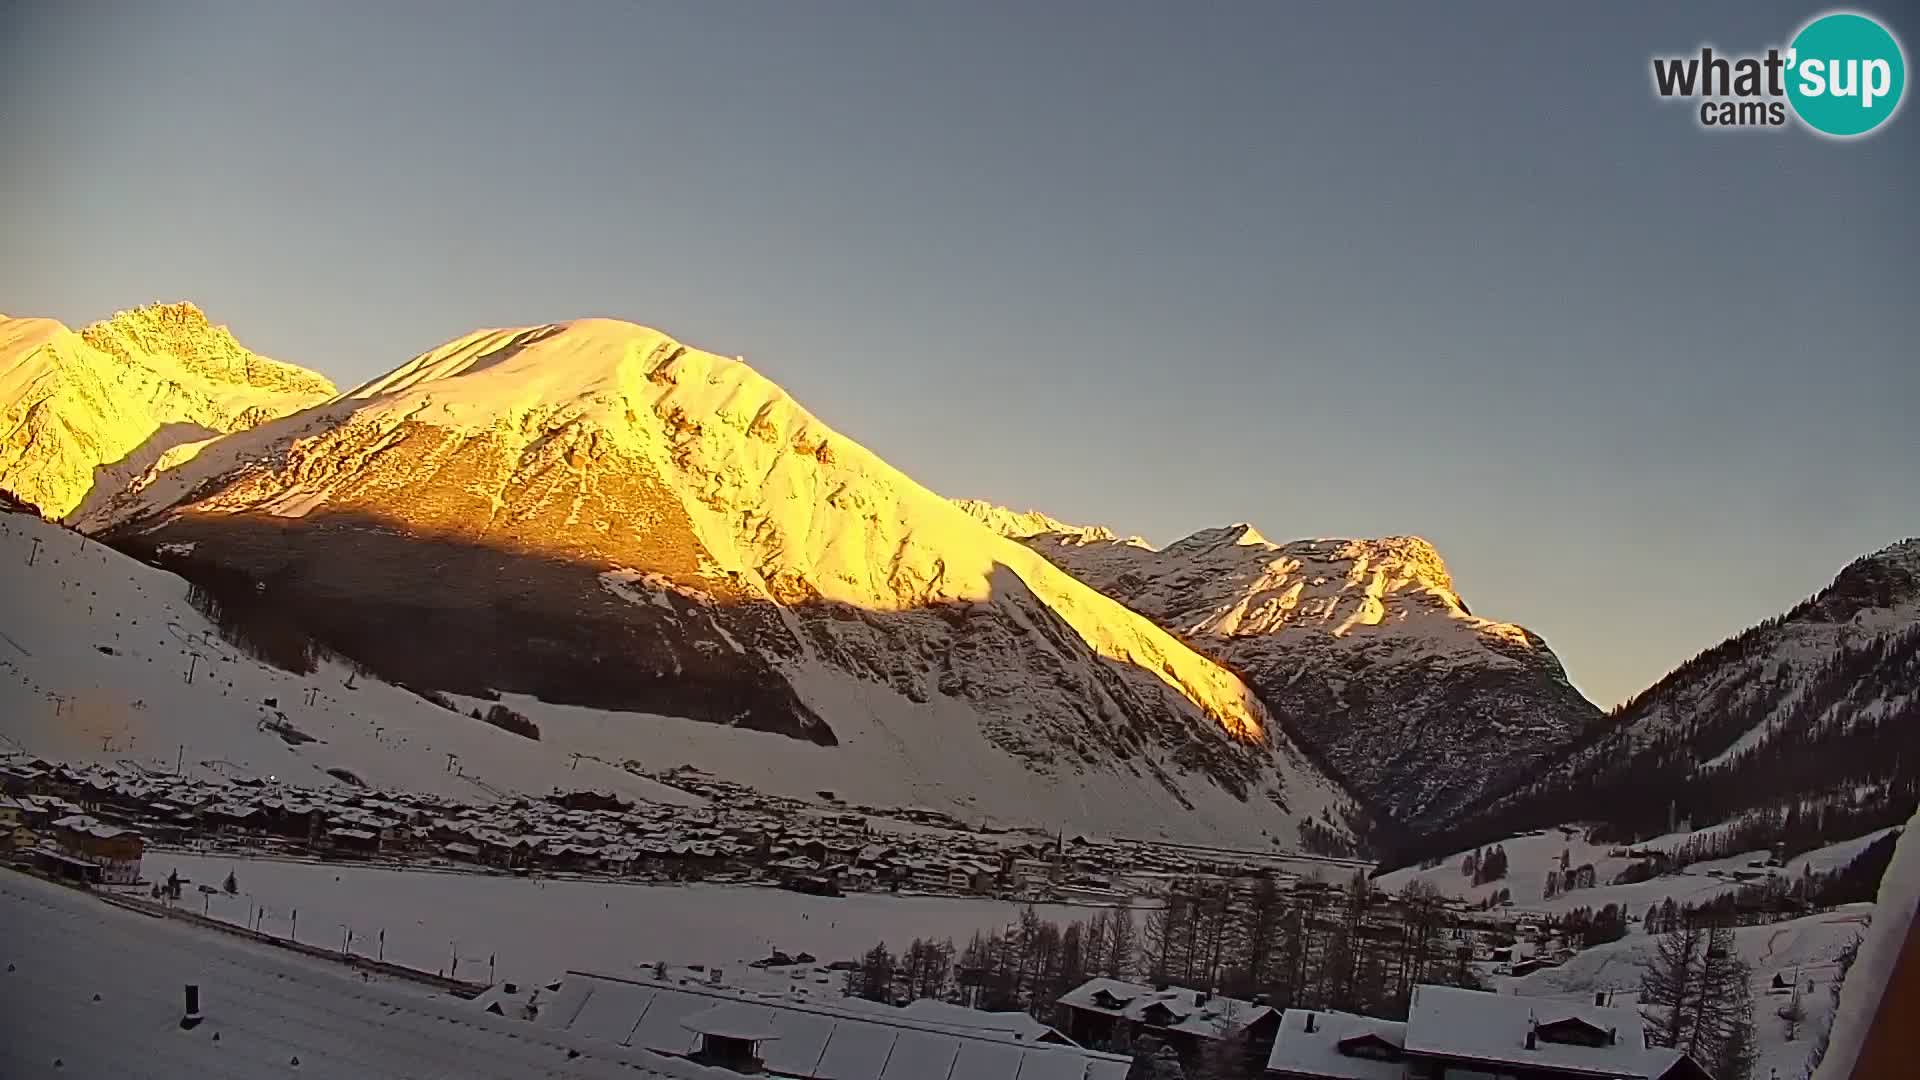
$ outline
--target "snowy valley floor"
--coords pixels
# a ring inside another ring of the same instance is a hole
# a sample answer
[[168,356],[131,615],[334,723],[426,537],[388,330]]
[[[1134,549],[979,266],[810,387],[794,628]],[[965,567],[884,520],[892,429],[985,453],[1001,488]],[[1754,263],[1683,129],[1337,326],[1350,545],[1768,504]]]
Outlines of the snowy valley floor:
[[[491,1078],[552,1077],[713,1078],[732,1075],[487,1014],[466,1003],[394,981],[364,981],[336,965],[110,906],[91,896],[14,872],[0,871],[0,1023],[0,1075],[14,1080],[56,1076],[212,1080],[285,1076],[354,1078],[400,1077]],[[198,984],[205,1021],[191,1031],[179,1028],[185,983]]]
[[[429,971],[448,970],[457,951],[460,977],[486,979],[490,957],[498,980],[545,983],[571,968],[628,976],[656,961],[718,965],[738,971],[777,948],[792,954],[808,951],[823,962],[854,958],[882,941],[897,949],[916,937],[951,938],[962,948],[974,932],[1001,929],[1016,918],[1022,906],[1011,901],[857,893],[833,899],[766,887],[713,885],[643,885],[397,870],[153,850],[145,857],[145,877],[162,881],[174,870],[195,884],[220,886],[231,871],[238,887],[235,895],[202,895],[188,885],[181,906],[244,926],[260,906],[267,910],[258,928],[275,936],[289,933],[297,909],[299,940],[338,949],[351,929],[353,951],[373,955],[385,930],[385,959]],[[1084,908],[1041,904],[1041,916],[1060,921],[1086,917]]]

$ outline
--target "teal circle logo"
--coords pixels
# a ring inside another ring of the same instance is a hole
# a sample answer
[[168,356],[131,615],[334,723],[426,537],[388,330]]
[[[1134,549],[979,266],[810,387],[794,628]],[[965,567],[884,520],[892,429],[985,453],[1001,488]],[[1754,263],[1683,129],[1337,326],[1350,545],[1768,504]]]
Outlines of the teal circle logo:
[[1849,11],[1824,15],[1807,24],[1791,42],[1788,59],[1787,97],[1799,118],[1814,130],[1836,138],[1864,135],[1886,122],[1896,111],[1903,95],[1905,79],[1904,54],[1892,34],[1876,20]]

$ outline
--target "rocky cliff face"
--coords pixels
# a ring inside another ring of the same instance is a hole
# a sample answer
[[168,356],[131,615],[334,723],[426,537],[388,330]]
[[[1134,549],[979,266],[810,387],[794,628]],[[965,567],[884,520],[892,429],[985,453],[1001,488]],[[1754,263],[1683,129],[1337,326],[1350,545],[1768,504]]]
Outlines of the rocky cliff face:
[[121,312],[76,334],[53,320],[0,318],[0,476],[0,485],[35,503],[49,516],[65,516],[80,506],[104,469],[113,472],[103,483],[111,488],[179,443],[248,428],[327,399],[334,389],[322,376],[250,353],[191,304],[168,304]]
[[975,510],[975,516],[1012,534],[1062,568],[1146,616],[1244,677],[1293,736],[1364,800],[1412,833],[1443,829],[1488,792],[1510,785],[1565,749],[1600,713],[1569,684],[1563,668],[1542,639],[1521,627],[1473,616],[1456,592],[1444,562],[1430,543],[1416,537],[1299,540],[1277,545],[1246,524],[1202,531],[1158,550],[1136,538],[1120,540],[1105,530],[1035,528],[1021,516]]
[[[658,713],[789,737],[841,762],[835,788],[855,792],[866,771],[908,772],[920,791],[1018,819],[1072,821],[1079,827],[1248,841],[1262,832],[1293,845],[1301,828],[1344,837],[1351,800],[1296,748],[1242,681],[1146,620],[924,489],[814,418],[744,363],[702,352],[630,323],[595,320],[475,334],[428,353],[328,404],[247,432],[178,447],[78,519],[119,546],[174,564],[242,608],[253,594],[324,642],[393,681],[459,692],[526,694],[548,703]],[[632,718],[630,746],[647,749],[649,717]]]

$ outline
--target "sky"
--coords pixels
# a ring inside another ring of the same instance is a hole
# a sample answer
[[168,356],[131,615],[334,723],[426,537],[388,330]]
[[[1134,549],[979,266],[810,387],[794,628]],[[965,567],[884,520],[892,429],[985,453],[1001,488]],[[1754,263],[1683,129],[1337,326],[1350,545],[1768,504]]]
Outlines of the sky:
[[[1419,534],[1438,545],[1471,609],[1544,634],[1582,690],[1605,707],[1641,689],[1693,653],[1819,589],[1848,560],[1920,531],[1920,315],[1913,263],[1920,241],[1920,116],[1910,104],[1872,137],[1839,143],[1799,130],[1705,132],[1690,106],[1653,97],[1651,56],[1778,46],[1820,8],[1766,3],[1565,5],[1096,4],[639,2],[312,4],[8,3],[0,13],[0,311],[83,324],[144,302],[190,298],[256,350],[353,384],[468,330],[601,315],[628,318],[754,365],[828,422],[928,486],[1167,542],[1203,527],[1249,521],[1270,537]],[[1879,13],[1914,55],[1920,16],[1892,6]]]

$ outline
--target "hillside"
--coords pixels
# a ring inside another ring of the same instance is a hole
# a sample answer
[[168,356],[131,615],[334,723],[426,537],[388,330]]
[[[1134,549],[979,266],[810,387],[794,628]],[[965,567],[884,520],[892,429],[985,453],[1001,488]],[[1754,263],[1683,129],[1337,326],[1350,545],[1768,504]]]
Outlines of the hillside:
[[1474,616],[1459,596],[1439,552],[1419,537],[1270,541],[1246,524],[1197,532],[1162,549],[1097,528],[1062,527],[1043,515],[1019,515],[980,503],[964,504],[978,519],[1017,538],[1062,568],[1165,627],[1200,652],[1241,673],[1294,737],[1362,798],[1406,831],[1424,833],[1443,829],[1486,793],[1509,786],[1561,752],[1600,713],[1569,684],[1561,664],[1541,638],[1521,627]]
[[[1240,679],[1019,544],[1004,539],[821,423],[744,363],[702,352],[629,322],[589,321],[475,333],[424,354],[326,404],[240,434],[179,446],[114,496],[94,499],[76,520],[112,544],[187,574],[205,592],[228,633],[295,670],[313,661],[308,636],[392,682],[476,696],[506,694],[564,728],[575,710],[626,713],[613,740],[640,757],[668,732],[690,756],[777,782],[914,795],[934,803],[1094,830],[1293,844],[1345,837],[1352,801],[1294,746]],[[664,715],[712,725],[697,736]]]
[[189,583],[29,514],[0,512],[0,624],[0,751],[32,753],[63,761],[135,762],[143,767],[236,779],[278,778],[292,785],[323,787],[340,779],[328,770],[343,769],[367,784],[483,801],[509,790],[543,795],[554,788],[594,787],[659,801],[684,802],[691,798],[674,789],[591,760],[573,763],[562,746],[521,738],[330,661],[302,675],[265,665],[223,641],[217,627],[191,604]]
[[1472,835],[1490,835],[1565,820],[1597,820],[1608,837],[1631,839],[1657,834],[1679,820],[1697,827],[1726,821],[1747,830],[1751,837],[1799,848],[1825,838],[1900,823],[1920,804],[1920,540],[1906,540],[1850,563],[1829,585],[1799,605],[1698,655],[1634,698],[1543,775],[1490,801],[1466,827]]
[[54,320],[0,317],[0,484],[58,518],[80,506],[104,467],[113,472],[98,483],[114,488],[175,444],[248,428],[322,401],[335,392],[330,382],[312,372],[255,355],[240,345],[225,327],[212,326],[198,308],[185,303],[150,306],[123,312],[76,333]]

